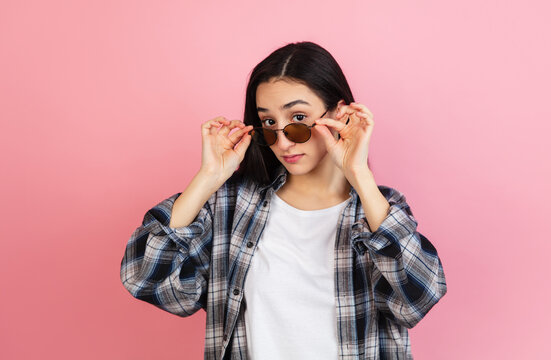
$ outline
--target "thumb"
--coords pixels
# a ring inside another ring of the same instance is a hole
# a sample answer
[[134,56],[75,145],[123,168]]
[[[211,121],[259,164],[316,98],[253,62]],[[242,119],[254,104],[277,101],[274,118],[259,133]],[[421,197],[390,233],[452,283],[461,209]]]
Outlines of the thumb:
[[336,140],[331,132],[327,127],[328,126],[317,124],[314,128],[318,133],[321,137],[328,151],[336,145],[338,141]]
[[234,151],[238,154],[240,163],[243,159],[246,151],[251,142],[252,137],[247,132],[242,138],[240,142],[235,146]]

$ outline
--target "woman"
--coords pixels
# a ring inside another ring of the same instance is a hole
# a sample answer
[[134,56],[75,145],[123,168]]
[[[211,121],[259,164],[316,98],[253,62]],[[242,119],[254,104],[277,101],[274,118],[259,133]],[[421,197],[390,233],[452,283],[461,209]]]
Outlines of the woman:
[[446,281],[437,251],[423,235],[416,231],[417,223],[403,195],[397,190],[376,183],[368,162],[368,146],[374,125],[373,116],[367,107],[354,101],[348,84],[338,64],[326,50],[309,41],[287,45],[275,51],[254,68],[247,87],[244,122],[218,117],[202,124],[202,166],[186,189],[161,202],[146,213],[142,224],[131,236],[121,265],[121,281],[132,295],[177,315],[189,316],[201,308],[206,311],[205,359],[411,359],[411,349],[407,329],[418,323],[446,292]]

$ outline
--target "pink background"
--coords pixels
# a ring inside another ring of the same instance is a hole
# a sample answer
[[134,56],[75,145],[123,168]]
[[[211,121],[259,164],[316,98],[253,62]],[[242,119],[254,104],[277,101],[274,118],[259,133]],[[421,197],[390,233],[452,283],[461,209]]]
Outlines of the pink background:
[[183,189],[198,168],[200,159],[199,124],[218,115],[241,119],[247,75],[260,60],[287,42],[311,40],[327,48],[342,66],[356,98],[372,110],[376,124],[370,147],[371,164],[378,183],[395,187],[405,194],[422,231],[439,250],[448,283],[448,293],[411,333],[413,354],[418,359],[550,359],[549,334],[551,292],[549,283],[551,154],[549,150],[551,79],[550,6],[544,1],[286,1],[200,1],[41,1],[3,0],[0,4],[1,227],[0,359],[200,359],[203,351],[204,312],[183,320],[130,297],[119,281],[119,267],[126,242],[150,206]]

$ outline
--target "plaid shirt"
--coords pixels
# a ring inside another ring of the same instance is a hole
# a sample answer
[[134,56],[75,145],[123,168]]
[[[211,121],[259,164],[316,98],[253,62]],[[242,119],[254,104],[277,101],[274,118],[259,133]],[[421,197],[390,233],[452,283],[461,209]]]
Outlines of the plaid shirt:
[[[169,228],[173,203],[181,193],[175,194],[157,204],[146,213],[142,224],[131,235],[121,265],[121,280],[127,290],[136,298],[150,303],[166,311],[183,317],[191,315],[201,308],[206,310],[205,359],[247,359],[247,345],[244,316],[243,289],[249,267],[268,217],[272,196],[285,182],[287,173],[283,169],[270,185],[264,186],[249,182],[227,181],[205,204],[193,222],[187,227]],[[379,189],[390,204],[389,213],[375,233],[370,232],[358,195],[354,189],[350,190],[351,199],[339,217],[334,256],[335,301],[337,310],[338,359],[412,359],[411,348],[407,329],[418,323],[446,292],[446,283],[442,266],[436,250],[426,237],[416,231],[417,224],[403,194],[389,187],[378,185]]]

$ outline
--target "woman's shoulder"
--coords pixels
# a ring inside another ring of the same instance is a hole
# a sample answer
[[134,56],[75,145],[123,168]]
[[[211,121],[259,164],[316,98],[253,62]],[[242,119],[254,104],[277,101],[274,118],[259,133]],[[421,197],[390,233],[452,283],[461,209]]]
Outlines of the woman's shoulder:
[[401,195],[401,193],[397,188],[387,185],[377,184],[379,185],[377,185],[379,189],[385,196],[400,193]]
[[[207,202],[209,203],[213,203],[221,199],[227,200],[228,197],[234,197],[243,192],[253,192],[257,190],[258,184],[238,174],[235,174],[227,180],[212,194]],[[173,204],[182,193],[183,192],[176,192],[160,201],[156,204],[153,208],[167,212],[171,209]]]
[[230,209],[239,206],[243,207],[245,203],[247,207],[253,205],[259,201],[260,201],[260,194],[259,185],[253,181],[239,174],[234,174],[227,180],[224,183],[216,192],[212,194],[207,203],[212,207]]
[[394,204],[401,203],[406,203],[406,198],[404,194],[399,190],[397,188],[386,185],[377,185],[379,190],[391,205],[394,203]]
[[224,184],[219,190],[220,191],[230,193],[234,193],[236,194],[240,192],[256,192],[259,188],[259,184],[247,177],[240,173],[235,172]]

